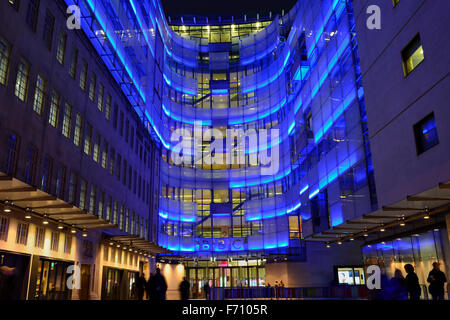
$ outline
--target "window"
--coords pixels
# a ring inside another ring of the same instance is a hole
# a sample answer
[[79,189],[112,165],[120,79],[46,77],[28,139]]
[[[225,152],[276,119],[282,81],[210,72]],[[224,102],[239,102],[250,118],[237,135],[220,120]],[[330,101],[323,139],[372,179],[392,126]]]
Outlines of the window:
[[17,157],[19,150],[19,137],[15,135],[11,134],[8,137],[8,147],[6,157],[5,169],[5,173],[9,175],[10,176],[15,176],[16,168]]
[[99,111],[103,112],[104,96],[104,88],[103,84],[100,83],[99,87],[98,100],[97,107]]
[[97,187],[94,185],[92,185],[91,188],[89,204],[89,212],[92,214],[96,214],[96,210],[97,192]]
[[98,212],[96,213],[99,217],[103,218],[104,206],[105,197],[105,193],[102,191],[100,191],[100,195],[98,203]]
[[46,89],[46,80],[40,75],[37,76],[36,86],[33,105],[33,109],[37,114],[41,116],[43,111],[45,93]]
[[72,236],[68,234],[65,234],[64,251],[65,254],[71,254],[72,242]]
[[57,91],[53,89],[52,91],[50,108],[49,117],[49,124],[54,127],[57,128],[58,124],[59,112],[60,96],[58,92]]
[[66,44],[67,40],[67,35],[63,32],[61,32],[59,36],[58,43],[58,45],[56,55],[57,61],[60,63],[58,64],[64,65],[65,59]]
[[24,102],[26,101],[28,86],[28,81],[30,65],[26,60],[22,58],[19,62],[17,75],[15,89],[15,94],[20,100]]
[[112,175],[114,175],[115,165],[115,149],[113,148],[111,148],[110,156],[110,160],[109,173]]
[[76,73],[78,61],[78,50],[75,48],[74,47],[72,54],[72,58],[69,69],[69,74],[74,80],[76,77]]
[[418,155],[428,150],[439,143],[436,124],[433,112],[426,117],[413,126],[414,131],[417,151]]
[[66,101],[65,107],[63,121],[62,129],[62,133],[66,138],[70,138],[71,137],[71,133],[72,115],[72,106],[68,103]]
[[74,133],[74,144],[78,147],[82,146],[81,145],[82,133],[82,115],[79,113],[77,113],[76,116],[75,126]]
[[37,152],[36,148],[33,146],[29,146],[26,152],[25,164],[24,177],[24,182],[32,185],[34,182],[34,178],[36,170]]
[[92,126],[88,123],[87,125],[84,142],[84,153],[89,156],[90,156],[91,152],[91,148],[92,130]]
[[50,250],[53,251],[58,251],[59,247],[59,236],[60,236],[59,232],[51,232]]
[[4,40],[4,39],[0,37],[0,84],[5,85],[6,85],[8,72],[9,68],[9,63],[10,47],[9,43]]
[[68,194],[68,202],[74,204],[75,202],[77,185],[78,181],[78,178],[76,174],[72,172],[69,179]]
[[402,51],[403,66],[404,70],[404,75],[406,76],[412,72],[424,59],[424,52],[421,43],[420,35],[418,33],[411,41]]
[[117,157],[117,168],[116,172],[117,174],[117,178],[120,182],[121,176],[121,167],[122,159],[120,154],[118,152]]
[[112,100],[111,95],[107,94],[106,100],[106,104],[105,117],[108,121],[109,120],[111,119],[111,108]]
[[107,201],[106,212],[105,220],[107,221],[111,221],[111,216],[112,202],[112,198],[113,197],[109,196]]
[[87,181],[84,179],[82,179],[80,190],[80,192],[79,207],[83,210],[87,209],[86,208],[86,204],[87,188]]
[[43,31],[43,34],[42,39],[44,43],[48,50],[51,50],[52,44],[54,25],[55,19],[53,15],[47,10],[46,13]]
[[87,72],[88,66],[87,62],[83,60],[83,63],[82,68],[80,74],[80,88],[84,91],[86,90],[87,80]]
[[8,241],[7,240],[9,225],[9,218],[5,217],[0,215],[0,240],[4,241]]
[[101,138],[99,133],[97,133],[96,136],[94,143],[93,158],[94,161],[98,163],[99,163],[100,157],[100,148]]
[[17,11],[19,10],[20,0],[8,0],[11,6]]
[[58,164],[56,170],[55,190],[55,196],[59,198],[59,199],[63,199],[64,197],[65,182],[66,172],[66,168],[63,164]]
[[114,208],[113,215],[111,220],[113,224],[117,224],[118,222],[118,216],[119,204],[117,200],[114,203]]
[[96,74],[94,73],[92,73],[90,82],[89,91],[89,98],[93,103],[95,99],[96,87]]
[[28,234],[29,224],[23,223],[18,223],[17,227],[16,242],[18,244],[27,245]]
[[41,189],[46,192],[50,192],[50,187],[51,175],[53,163],[53,159],[47,155],[44,159],[43,162],[43,167],[41,181]]
[[29,0],[27,13],[26,18],[26,22],[33,31],[37,30],[36,29],[37,20],[38,18],[39,0]]
[[108,157],[108,152],[109,146],[107,141],[105,139],[104,142],[102,153],[102,168],[107,169]]
[[36,227],[35,240],[35,247],[43,249],[44,248],[45,232],[45,228],[41,227]]

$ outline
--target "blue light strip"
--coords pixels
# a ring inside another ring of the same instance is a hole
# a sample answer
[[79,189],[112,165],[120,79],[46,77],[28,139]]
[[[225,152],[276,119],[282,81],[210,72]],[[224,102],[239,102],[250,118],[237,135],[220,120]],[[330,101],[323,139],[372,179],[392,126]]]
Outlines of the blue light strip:
[[305,187],[301,189],[299,195],[301,195],[307,191],[309,187],[309,185],[306,185]]

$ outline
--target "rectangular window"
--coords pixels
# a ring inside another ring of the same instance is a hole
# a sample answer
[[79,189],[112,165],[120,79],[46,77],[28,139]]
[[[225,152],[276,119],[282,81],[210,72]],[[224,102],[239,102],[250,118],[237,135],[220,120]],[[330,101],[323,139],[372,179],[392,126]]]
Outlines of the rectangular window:
[[103,112],[104,96],[104,88],[103,84],[100,83],[99,87],[98,100],[97,107],[99,111]]
[[30,65],[25,59],[21,58],[19,62],[17,75],[15,89],[15,94],[20,100],[25,102],[26,101],[28,86]]
[[65,182],[66,174],[66,168],[63,164],[58,164],[56,168],[56,172],[55,189],[55,196],[60,199],[64,199]]
[[433,112],[413,126],[415,137],[417,153],[420,154],[428,150],[439,143],[437,129],[434,114]]
[[88,122],[86,129],[84,144],[84,153],[89,156],[90,156],[91,152],[91,147],[92,131],[92,127]]
[[41,116],[43,112],[44,100],[46,88],[46,81],[42,76],[38,74],[36,84],[35,94],[34,96],[33,109],[37,114]]
[[18,223],[17,227],[16,242],[17,244],[26,245],[27,245],[28,234],[29,224],[23,223]]
[[36,227],[35,240],[35,247],[38,248],[42,249],[44,248],[45,232],[45,228],[41,227]]
[[9,68],[10,45],[7,41],[0,37],[0,84],[5,85],[6,85]]
[[74,133],[74,142],[75,146],[79,147],[81,146],[82,132],[83,127],[82,123],[83,123],[82,115],[79,113],[77,113],[76,116],[75,126]]
[[406,47],[402,50],[402,54],[404,73],[405,76],[409,75],[424,59],[424,52],[421,43],[420,34],[417,34]]
[[5,241],[7,241],[8,232],[9,228],[9,218],[0,215],[0,240]]
[[72,172],[70,176],[68,190],[68,202],[72,204],[76,203],[75,202],[76,196],[76,192],[78,180],[78,178],[76,174]]
[[100,194],[98,204],[98,209],[97,216],[103,218],[104,209],[105,193],[102,191],[100,191]]
[[53,251],[58,251],[59,247],[59,236],[60,236],[59,232],[51,232],[50,250]]
[[64,251],[65,254],[71,254],[72,242],[72,236],[68,234],[65,234]]
[[105,117],[108,121],[109,120],[111,119],[111,108],[112,100],[111,95],[107,94],[106,100],[106,104]]
[[101,138],[99,133],[97,133],[96,136],[94,143],[93,156],[93,160],[98,163],[99,163],[100,159],[100,148]]
[[112,219],[113,224],[117,224],[118,222],[118,216],[119,204],[117,200],[114,203],[114,209]]
[[59,112],[60,99],[60,95],[57,91],[53,89],[52,91],[49,115],[49,124],[54,127],[57,128],[58,124]]
[[53,163],[53,159],[47,155],[44,159],[43,162],[43,166],[41,180],[41,189],[46,192],[50,192],[51,173],[52,171]]
[[34,179],[36,170],[37,160],[37,149],[33,146],[29,146],[26,152],[25,164],[24,175],[24,182],[28,184],[33,185],[34,183]]
[[84,179],[82,179],[80,189],[79,207],[83,210],[86,210],[86,206],[87,188],[87,181]]
[[72,58],[69,69],[69,75],[74,79],[76,78],[76,74],[78,61],[78,54],[79,54],[77,49],[75,48],[74,47],[72,54]]
[[53,35],[55,19],[53,15],[51,14],[49,10],[48,11],[47,9],[44,23],[43,34],[42,39],[44,43],[48,50],[51,50],[52,44]]
[[112,211],[111,213],[112,207],[112,197],[110,196],[108,196],[107,204],[106,209],[106,213],[105,220],[107,221],[111,221],[111,215]]
[[89,99],[93,102],[95,101],[96,87],[96,74],[94,73],[92,73],[90,81],[89,92]]
[[36,31],[36,27],[38,18],[39,4],[39,0],[29,0],[26,18],[26,22],[30,28],[34,31]]
[[86,90],[87,82],[87,77],[88,65],[86,61],[84,59],[82,62],[82,68],[80,74],[80,88],[84,91]]
[[64,116],[63,118],[62,133],[65,137],[70,139],[71,135],[72,115],[72,106],[68,103],[66,101],[65,105]]
[[56,55],[57,61],[60,63],[58,64],[64,65],[65,60],[65,56],[67,39],[67,35],[63,32],[61,30],[61,32],[58,39],[58,43]]
[[89,203],[89,212],[92,214],[96,214],[97,196],[97,188],[94,184],[93,186],[92,184],[91,189]]
[[8,137],[8,147],[6,157],[5,169],[5,173],[9,175],[10,176],[15,176],[16,170],[17,160],[17,156],[19,152],[19,146],[20,144],[19,137],[15,135],[11,134]]
[[120,154],[117,154],[117,168],[116,172],[117,174],[117,178],[120,182],[121,176],[121,171],[122,159]]
[[107,141],[105,139],[104,141],[102,153],[102,167],[105,169],[107,169],[108,159],[108,154],[109,146]]
[[111,148],[110,154],[110,158],[109,173],[112,175],[114,175],[115,165],[115,149],[113,148]]

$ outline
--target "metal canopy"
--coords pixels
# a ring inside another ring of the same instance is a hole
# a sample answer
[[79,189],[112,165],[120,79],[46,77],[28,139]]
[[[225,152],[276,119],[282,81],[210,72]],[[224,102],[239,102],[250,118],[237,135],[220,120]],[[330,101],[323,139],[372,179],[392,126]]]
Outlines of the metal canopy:
[[121,235],[119,236],[106,236],[105,239],[110,242],[131,248],[135,248],[136,250],[145,252],[147,254],[171,253],[171,251],[158,245],[155,243],[145,239],[136,235]]
[[417,220],[448,212],[450,209],[450,182],[440,183],[436,186],[430,189],[415,195],[408,195],[402,200],[388,206],[384,206],[380,209],[345,222],[328,230],[305,237],[305,241],[334,243],[335,242],[349,240],[360,237],[386,229]]
[[31,209],[30,215],[42,217],[46,216],[50,221],[52,220],[56,223],[62,223],[70,227],[82,230],[112,228],[118,228],[118,226],[107,221],[98,216],[93,215],[69,203],[12,177],[0,172],[0,201],[4,206],[8,204],[13,212],[20,212],[24,213]]

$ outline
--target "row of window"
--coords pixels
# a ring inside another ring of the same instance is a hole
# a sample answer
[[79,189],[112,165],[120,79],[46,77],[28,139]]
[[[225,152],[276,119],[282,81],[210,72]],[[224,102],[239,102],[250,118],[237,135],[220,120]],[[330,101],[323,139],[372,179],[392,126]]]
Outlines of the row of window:
[[[26,246],[28,245],[30,225],[29,223],[18,223],[16,233],[16,243],[22,245]],[[35,248],[44,249],[45,237],[46,231],[44,227],[35,226],[35,230],[34,245]],[[4,216],[0,216],[0,240],[7,241],[8,237],[9,225],[9,218]],[[60,236],[60,232],[55,231],[51,231],[50,238],[50,250],[55,252],[59,252]],[[70,234],[64,233],[64,254],[71,254],[72,246],[72,240],[73,238]]]

